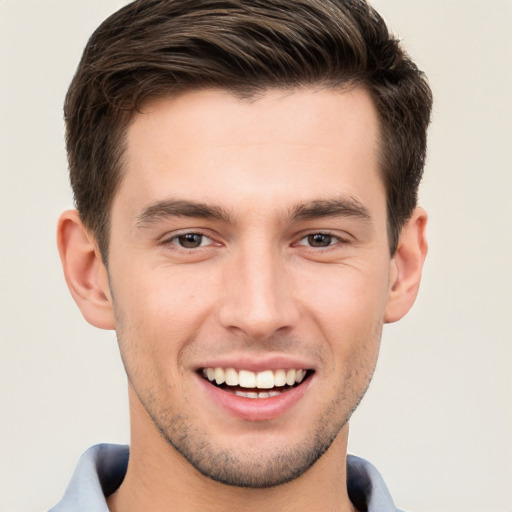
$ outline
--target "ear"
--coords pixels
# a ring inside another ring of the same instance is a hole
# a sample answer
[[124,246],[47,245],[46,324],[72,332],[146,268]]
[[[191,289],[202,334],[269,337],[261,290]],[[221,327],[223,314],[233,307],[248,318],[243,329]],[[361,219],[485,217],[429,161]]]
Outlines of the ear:
[[427,221],[427,214],[422,208],[416,207],[409,221],[403,227],[400,235],[397,249],[391,261],[391,268],[388,298],[385,315],[385,323],[392,323],[402,318],[410,309],[414,303],[418,293],[424,261],[427,253],[426,229]]
[[107,271],[101,257],[95,238],[84,226],[76,210],[71,210],[63,213],[58,221],[57,242],[66,281],[70,292],[87,322],[97,327],[105,329],[115,329],[115,324]]

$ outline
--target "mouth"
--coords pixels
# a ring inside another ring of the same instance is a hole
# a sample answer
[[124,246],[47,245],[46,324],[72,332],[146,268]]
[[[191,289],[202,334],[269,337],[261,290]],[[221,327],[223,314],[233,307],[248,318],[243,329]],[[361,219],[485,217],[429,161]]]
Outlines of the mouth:
[[199,369],[198,374],[214,386],[234,395],[245,398],[256,399],[263,399],[277,397],[287,392],[304,384],[313,374],[314,370],[301,368],[291,369],[266,370],[257,372],[243,369],[237,371],[235,368],[209,367]]

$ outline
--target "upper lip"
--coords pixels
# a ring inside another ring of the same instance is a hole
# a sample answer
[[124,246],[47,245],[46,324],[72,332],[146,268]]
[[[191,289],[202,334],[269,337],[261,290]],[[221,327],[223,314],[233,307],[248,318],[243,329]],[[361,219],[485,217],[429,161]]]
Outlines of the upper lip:
[[314,370],[315,366],[311,363],[301,358],[281,355],[257,356],[242,355],[244,356],[231,357],[227,356],[218,358],[205,360],[195,366],[196,371],[206,368],[233,368],[236,370],[247,370],[255,372],[259,372],[267,370],[292,369],[301,369]]

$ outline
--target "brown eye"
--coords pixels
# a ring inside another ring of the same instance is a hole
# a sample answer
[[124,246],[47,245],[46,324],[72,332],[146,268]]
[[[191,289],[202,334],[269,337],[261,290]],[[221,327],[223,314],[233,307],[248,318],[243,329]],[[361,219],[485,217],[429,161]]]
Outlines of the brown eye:
[[309,246],[317,248],[321,248],[330,246],[333,242],[334,237],[332,235],[320,233],[316,233],[307,236],[307,241]]
[[195,233],[185,233],[187,234],[180,235],[175,238],[177,244],[184,248],[191,249],[197,248],[203,245],[204,235]]

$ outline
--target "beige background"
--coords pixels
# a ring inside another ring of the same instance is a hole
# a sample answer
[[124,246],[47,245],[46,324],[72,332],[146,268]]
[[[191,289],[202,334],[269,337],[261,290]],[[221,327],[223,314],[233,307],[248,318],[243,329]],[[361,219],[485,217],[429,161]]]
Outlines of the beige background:
[[[353,419],[350,451],[370,459],[382,472],[399,507],[418,512],[512,512],[512,355],[511,351],[512,311],[512,1],[502,0],[379,0],[375,4],[430,78],[436,99],[433,124],[430,134],[430,154],[420,202],[430,211],[430,249],[421,295],[413,311],[401,323],[386,327],[380,363],[371,390]],[[113,333],[98,331],[86,324],[69,296],[62,277],[54,242],[55,224],[60,211],[72,204],[67,182],[61,104],[86,39],[103,18],[123,3],[117,0],[0,0],[0,344],[0,511],[17,512],[44,510],[56,502],[63,493],[79,455],[90,445],[102,441],[127,443],[128,431],[125,380]]]

